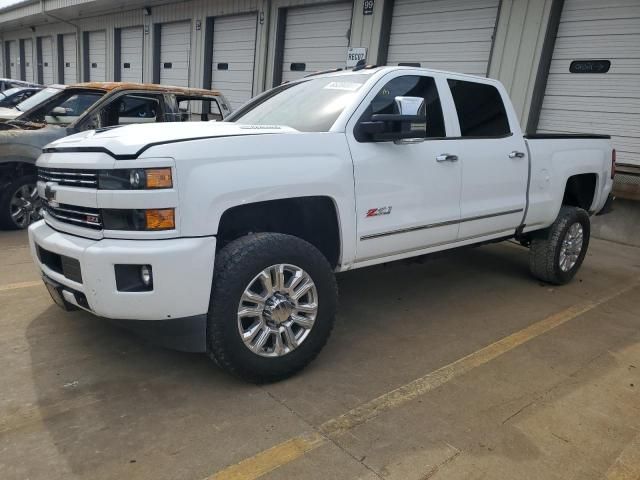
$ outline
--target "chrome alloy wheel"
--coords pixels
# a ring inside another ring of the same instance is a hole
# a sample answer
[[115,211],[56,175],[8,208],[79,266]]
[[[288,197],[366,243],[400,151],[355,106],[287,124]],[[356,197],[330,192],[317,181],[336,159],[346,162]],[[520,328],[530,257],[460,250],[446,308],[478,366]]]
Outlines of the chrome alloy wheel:
[[560,268],[563,272],[567,272],[575,266],[581,253],[583,245],[584,234],[582,225],[580,223],[576,222],[569,227],[562,242],[559,258],[559,264]]
[[23,229],[27,227],[33,222],[41,218],[40,210],[42,206],[42,202],[38,195],[36,184],[26,184],[17,189],[14,193],[10,201],[10,214],[12,219],[16,226]]
[[238,328],[243,342],[252,352],[264,357],[280,357],[294,350],[304,342],[313,327],[318,311],[318,294],[315,284],[309,274],[299,267],[289,264],[277,264],[267,268],[254,277],[244,291],[240,301],[237,313]]

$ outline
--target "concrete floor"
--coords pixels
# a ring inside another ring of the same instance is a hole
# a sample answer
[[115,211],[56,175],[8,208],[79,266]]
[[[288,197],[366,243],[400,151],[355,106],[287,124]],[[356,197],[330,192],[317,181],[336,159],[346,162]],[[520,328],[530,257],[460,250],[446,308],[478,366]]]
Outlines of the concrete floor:
[[224,375],[204,356],[163,350],[84,312],[63,313],[50,300],[29,258],[25,233],[0,233],[0,479],[163,479],[252,478],[287,479],[546,479],[640,479],[640,249],[593,239],[585,264],[571,284],[561,288],[540,284],[528,275],[526,250],[509,243],[470,250],[419,264],[393,264],[340,275],[341,304],[336,329],[326,349],[305,372],[285,382],[257,388]]

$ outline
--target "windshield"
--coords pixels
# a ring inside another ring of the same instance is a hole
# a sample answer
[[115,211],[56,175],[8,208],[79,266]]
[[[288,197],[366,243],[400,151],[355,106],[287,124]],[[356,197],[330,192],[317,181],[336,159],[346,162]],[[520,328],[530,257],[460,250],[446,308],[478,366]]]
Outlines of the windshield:
[[27,111],[48,99],[54,95],[62,91],[61,89],[50,87],[48,87],[36,93],[29,98],[18,104],[15,108],[23,112]]
[[16,93],[17,93],[24,89],[22,88],[10,88],[1,93],[0,95],[2,95],[5,97],[9,97]]
[[65,126],[70,124],[77,120],[80,116],[105,94],[105,91],[93,90],[81,90],[70,88],[72,89],[59,90],[57,95],[47,101],[43,102],[28,112],[18,117],[17,121],[34,123]]
[[364,83],[369,79],[370,75],[363,74],[359,75],[349,74],[307,79],[299,82],[279,86],[250,102],[229,117],[228,121],[244,124],[261,125],[281,125],[307,132],[325,132],[329,130],[347,105],[351,102]]

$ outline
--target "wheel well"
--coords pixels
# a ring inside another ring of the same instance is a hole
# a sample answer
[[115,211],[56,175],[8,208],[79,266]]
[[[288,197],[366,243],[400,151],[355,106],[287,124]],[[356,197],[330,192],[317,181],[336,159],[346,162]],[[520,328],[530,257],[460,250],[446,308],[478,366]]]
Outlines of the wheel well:
[[570,177],[567,181],[562,204],[581,208],[589,212],[594,199],[597,180],[596,174],[590,173],[588,174],[581,174]]
[[300,198],[284,199],[253,203],[230,208],[222,215],[219,226],[217,248],[220,249],[230,242],[249,233],[266,232],[274,232],[287,234],[299,237],[312,244],[322,252],[333,267],[337,267],[340,256],[340,237],[336,209],[332,200],[327,197],[302,197]]

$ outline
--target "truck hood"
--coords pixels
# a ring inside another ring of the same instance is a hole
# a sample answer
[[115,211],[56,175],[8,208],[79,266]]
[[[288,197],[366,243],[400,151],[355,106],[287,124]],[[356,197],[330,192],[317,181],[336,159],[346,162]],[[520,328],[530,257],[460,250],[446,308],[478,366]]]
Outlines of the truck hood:
[[35,160],[38,156],[45,145],[68,134],[64,127],[50,126],[35,130],[25,130],[18,128],[14,128],[8,125],[0,124],[0,160],[10,158],[31,159]]
[[49,144],[45,148],[51,151],[78,150],[105,150],[116,156],[138,156],[147,149],[155,145],[207,138],[253,135],[276,134],[295,134],[300,132],[289,127],[272,125],[267,126],[257,125],[249,125],[221,122],[185,122],[176,123],[138,124],[106,129],[84,132],[66,137]]

